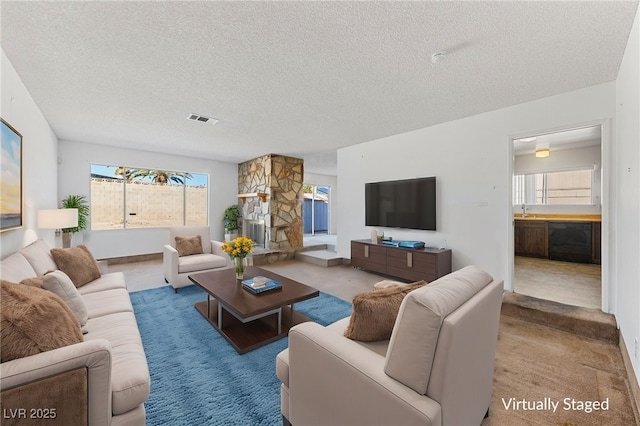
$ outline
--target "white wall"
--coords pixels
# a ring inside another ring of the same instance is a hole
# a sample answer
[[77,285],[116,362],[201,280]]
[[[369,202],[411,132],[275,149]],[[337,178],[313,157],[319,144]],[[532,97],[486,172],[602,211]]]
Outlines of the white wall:
[[581,125],[600,123],[615,116],[615,83],[611,82],[531,102],[345,148],[338,150],[338,183],[340,190],[338,197],[338,255],[350,258],[350,240],[368,238],[371,230],[364,225],[364,186],[366,182],[427,176],[437,176],[438,215],[436,232],[392,229],[381,229],[384,233],[398,239],[423,240],[429,245],[438,246],[443,239],[453,251],[453,268],[457,269],[470,264],[477,264],[499,279],[504,279],[506,288],[512,289],[513,239],[511,194],[512,152],[511,141],[512,137]]
[[53,230],[37,230],[37,210],[57,208],[57,169],[56,165],[57,147],[57,138],[3,51],[0,61],[1,77],[1,109],[0,114],[4,120],[17,130],[22,136],[23,227],[6,231],[0,234],[0,255],[2,259],[40,237],[53,247],[56,243]]
[[[514,173],[521,174],[560,171],[579,167],[594,166],[592,196],[594,200],[594,205],[527,205],[527,213],[539,213],[584,214],[601,214],[601,177],[602,173],[601,164],[601,146],[589,146],[580,148],[555,151],[547,158],[536,158],[534,153],[515,156],[514,161]],[[517,205],[513,207],[515,214],[522,214],[521,206]]]
[[330,199],[329,201],[330,215],[329,234],[336,234],[337,230],[337,210],[336,205],[338,198],[338,190],[337,177],[335,176],[309,173],[305,171],[304,178],[304,184],[330,187]]
[[[213,238],[222,241],[224,232],[222,221],[223,212],[229,206],[237,203],[237,183],[238,175],[237,164],[210,160],[129,149],[109,147],[104,145],[63,140],[59,141],[59,184],[58,191],[61,199],[70,194],[85,195],[90,202],[90,164],[120,165],[143,168],[153,168],[209,174],[210,183],[209,190],[209,221]],[[98,259],[162,252],[163,245],[168,243],[168,228],[150,228],[148,229],[135,229],[87,231],[74,235],[73,245],[84,243]]]
[[636,16],[616,83],[616,99],[617,103],[615,169],[614,195],[617,201],[615,210],[612,215],[614,217],[615,253],[613,270],[616,275],[617,296],[615,300],[616,317],[636,374],[636,378],[640,383],[640,355],[635,350],[634,339],[640,339],[640,183],[640,10]]

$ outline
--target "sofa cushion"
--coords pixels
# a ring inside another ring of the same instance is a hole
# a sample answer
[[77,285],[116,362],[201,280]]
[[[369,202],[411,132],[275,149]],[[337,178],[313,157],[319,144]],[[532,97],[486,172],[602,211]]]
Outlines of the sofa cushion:
[[[355,342],[373,352],[378,354],[384,358],[386,356],[389,340],[385,340],[373,341],[368,342],[353,340]],[[347,317],[326,326],[326,329],[331,331],[343,337],[348,326],[350,321],[350,317]]]
[[45,274],[46,272],[56,270],[58,268],[50,252],[49,246],[42,240],[37,240],[19,251],[27,260],[31,264],[37,275],[41,276]]
[[78,343],[83,341],[78,321],[67,305],[55,294],[47,290],[15,284],[2,280],[1,287],[0,332],[1,340],[1,361],[4,362]]
[[492,281],[492,277],[476,266],[470,266],[447,275],[422,288],[410,293],[403,301],[390,340],[385,363],[385,373],[421,394],[426,393],[441,326],[444,319],[446,317]]
[[193,255],[179,258],[178,263],[178,272],[181,273],[200,271],[207,269],[212,269],[226,266],[226,259],[221,256],[212,254],[204,253],[206,254]]
[[425,285],[426,281],[420,281],[410,285],[402,286],[395,286],[379,289],[369,292],[357,294],[353,299],[352,306],[353,306],[349,324],[344,333],[345,337],[355,340],[369,342],[389,339],[402,301],[408,293]]
[[43,285],[44,289],[51,291],[60,297],[69,307],[74,314],[81,326],[83,333],[87,332],[86,324],[88,319],[88,311],[86,303],[69,277],[64,272],[57,270],[58,271],[53,271],[45,275]]
[[33,278],[37,277],[37,274],[26,258],[19,252],[11,255],[4,259],[0,263],[0,275],[2,279],[11,282],[17,283],[27,278]]
[[95,259],[89,250],[83,244],[77,247],[62,249],[52,249],[51,253],[59,269],[66,273],[72,281],[76,287],[79,287],[101,277],[101,273],[100,269]]
[[124,289],[113,289],[100,292],[85,294],[82,297],[87,306],[89,317],[94,318],[120,312],[133,312],[133,308],[131,302],[128,292]]
[[202,244],[202,240],[199,234],[195,236],[184,237],[182,236],[176,236],[175,239],[176,249],[178,252],[179,257],[199,254],[203,254]]
[[113,289],[127,289],[127,287],[123,272],[112,272],[101,275],[101,277],[77,289],[81,295],[100,292]]
[[85,340],[105,339],[111,343],[112,365],[111,377],[112,395],[112,410],[114,415],[122,414],[134,409],[145,402],[149,395],[150,389],[150,377],[146,357],[134,314],[130,312],[122,312],[89,319],[88,324],[91,331],[85,336]]

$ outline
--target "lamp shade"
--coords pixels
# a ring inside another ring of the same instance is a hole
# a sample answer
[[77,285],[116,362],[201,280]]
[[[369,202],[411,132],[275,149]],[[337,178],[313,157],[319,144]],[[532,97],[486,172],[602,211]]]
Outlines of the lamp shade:
[[38,210],[38,228],[43,229],[57,229],[78,227],[78,209],[50,209],[48,210]]

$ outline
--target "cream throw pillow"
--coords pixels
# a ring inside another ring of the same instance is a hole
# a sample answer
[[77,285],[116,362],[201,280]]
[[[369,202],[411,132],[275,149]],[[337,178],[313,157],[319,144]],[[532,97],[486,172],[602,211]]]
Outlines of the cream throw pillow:
[[84,300],[71,280],[63,271],[53,271],[45,275],[43,284],[43,288],[54,293],[62,299],[72,311],[79,322],[84,335],[88,332],[87,324],[88,318],[88,309]]

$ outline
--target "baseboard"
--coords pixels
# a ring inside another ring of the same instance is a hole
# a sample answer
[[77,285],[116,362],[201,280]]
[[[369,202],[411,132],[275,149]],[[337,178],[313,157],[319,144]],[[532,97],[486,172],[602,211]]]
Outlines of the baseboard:
[[631,402],[633,411],[636,418],[636,423],[640,425],[640,388],[627,348],[623,338],[622,333],[619,333],[619,345],[623,360],[627,375],[631,393]]
[[111,258],[99,259],[106,261],[108,265],[112,265],[132,263],[146,261],[158,260],[162,260],[162,253],[152,253],[150,254],[136,255],[119,257]]

